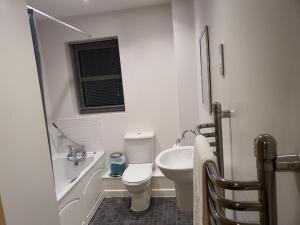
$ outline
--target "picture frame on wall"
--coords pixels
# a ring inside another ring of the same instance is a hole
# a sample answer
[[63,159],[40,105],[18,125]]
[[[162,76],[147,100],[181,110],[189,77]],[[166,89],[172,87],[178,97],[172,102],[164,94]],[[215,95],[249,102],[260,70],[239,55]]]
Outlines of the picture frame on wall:
[[204,30],[201,35],[200,40],[200,54],[201,74],[202,95],[202,103],[204,107],[211,116],[212,110],[212,104],[211,83],[210,62],[209,41],[209,39],[208,26],[205,26]]

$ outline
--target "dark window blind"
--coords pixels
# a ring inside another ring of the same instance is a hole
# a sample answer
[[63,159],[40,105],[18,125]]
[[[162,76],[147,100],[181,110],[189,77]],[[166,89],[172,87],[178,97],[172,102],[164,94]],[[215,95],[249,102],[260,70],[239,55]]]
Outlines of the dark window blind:
[[80,113],[110,112],[117,111],[125,111],[122,78],[118,39],[113,37],[113,39],[96,41],[92,42],[71,44],[72,57],[73,61],[75,83],[79,109]]

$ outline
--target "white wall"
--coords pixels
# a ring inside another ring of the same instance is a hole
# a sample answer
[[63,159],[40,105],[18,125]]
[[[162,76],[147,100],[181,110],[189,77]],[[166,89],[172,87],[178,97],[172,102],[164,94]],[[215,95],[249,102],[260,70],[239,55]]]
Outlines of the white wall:
[[[233,109],[235,113],[231,121],[231,130],[226,131],[224,135],[231,135],[233,160],[233,174],[235,179],[251,179],[256,178],[256,170],[253,143],[255,136],[265,132],[274,135],[278,142],[278,152],[282,154],[289,152],[299,152],[298,137],[298,105],[299,93],[297,85],[299,84],[299,53],[300,3],[296,0],[268,0],[264,1],[256,0],[249,1],[231,0],[226,1],[218,0],[194,0],[196,39],[199,38],[205,24],[209,26],[211,57],[212,89],[213,99],[221,102],[225,108]],[[294,179],[299,175],[283,173],[278,175],[278,194],[279,224],[296,225],[300,223],[300,217],[298,212],[300,199],[299,179]],[[218,46],[221,42],[225,44],[225,78],[220,77],[218,65]],[[254,214],[239,214],[238,219],[256,219]],[[202,121],[211,120],[201,106],[200,115]],[[253,199],[255,195],[236,194],[235,198]],[[196,69],[200,72],[199,62]],[[197,56],[197,63],[199,60],[199,53]],[[195,46],[199,47],[197,41]]]
[[[154,130],[156,137],[156,151],[158,152],[173,145],[179,134],[179,122],[177,92],[177,78],[173,71],[174,49],[171,8],[170,4],[99,14],[67,18],[66,21],[92,34],[93,38],[98,38],[114,36],[118,36],[119,40],[123,82],[126,112],[116,113],[95,114],[86,116],[78,114],[74,88],[72,69],[70,65],[70,58],[66,43],[85,39],[81,34],[69,30],[64,27],[48,21],[38,23],[45,68],[44,75],[44,82],[47,89],[46,95],[49,114],[49,118],[58,122],[71,136],[82,137],[83,141],[89,139],[89,135],[94,132],[98,135],[97,140],[98,144],[87,150],[123,151],[123,136],[126,132]],[[79,125],[79,118],[89,121],[95,120],[93,128],[86,132],[82,130],[84,125]]]
[[[174,44],[174,51],[175,59],[174,70],[177,75],[178,85],[178,96],[179,118],[179,124],[181,133],[187,129],[194,129],[199,122],[199,105],[198,92],[195,55],[196,54],[195,41],[195,30],[193,12],[193,0],[172,0],[172,18],[173,22]],[[193,146],[194,135],[187,135],[187,139],[184,144],[192,144]]]
[[0,55],[0,72],[1,76],[0,87],[0,100],[1,104],[0,117],[0,141],[1,145],[0,170],[0,192],[3,203],[7,225],[59,225],[58,211],[47,140],[37,73],[25,2],[20,0],[0,0],[0,21],[1,31],[0,46],[1,50]]

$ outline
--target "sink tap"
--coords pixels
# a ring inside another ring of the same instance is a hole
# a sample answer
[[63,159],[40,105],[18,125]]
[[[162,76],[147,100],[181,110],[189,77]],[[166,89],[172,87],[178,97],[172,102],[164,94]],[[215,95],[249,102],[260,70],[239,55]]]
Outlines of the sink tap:
[[177,139],[175,143],[177,144],[175,144],[176,146],[179,145],[182,141],[183,140],[185,139],[185,135],[188,133],[193,133],[196,137],[197,135],[197,134],[195,130],[186,130],[182,133],[182,137]]

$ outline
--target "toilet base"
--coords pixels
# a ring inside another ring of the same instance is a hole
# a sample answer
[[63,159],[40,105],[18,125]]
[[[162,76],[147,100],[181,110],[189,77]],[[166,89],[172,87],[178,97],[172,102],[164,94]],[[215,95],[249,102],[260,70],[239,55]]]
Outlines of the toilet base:
[[150,198],[148,190],[144,191],[146,192],[138,193],[131,193],[131,210],[135,212],[139,212],[147,210],[150,204]]

